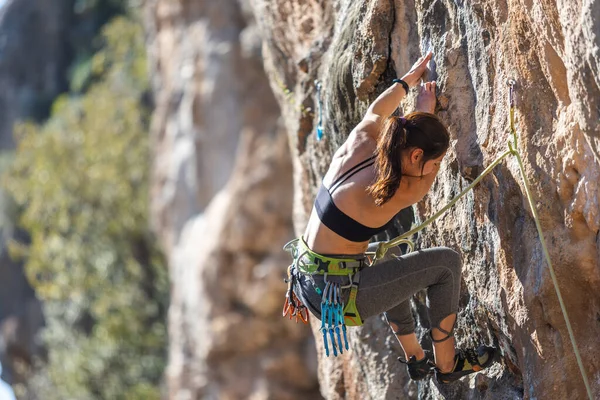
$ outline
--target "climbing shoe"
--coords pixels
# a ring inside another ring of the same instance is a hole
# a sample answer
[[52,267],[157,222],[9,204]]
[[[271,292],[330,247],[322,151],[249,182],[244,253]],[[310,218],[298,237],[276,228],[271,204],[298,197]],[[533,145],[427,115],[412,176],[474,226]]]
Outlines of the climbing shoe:
[[407,362],[401,358],[397,358],[401,363],[406,364],[409,376],[413,380],[420,380],[424,379],[434,371],[435,365],[429,353],[425,352],[425,357],[420,360],[416,360],[416,356],[411,356]]
[[493,347],[481,346],[477,349],[460,350],[458,354],[455,355],[455,365],[452,371],[447,373],[442,373],[436,368],[435,373],[437,381],[442,384],[445,384],[453,382],[469,374],[480,371],[491,365],[494,360],[495,350]]

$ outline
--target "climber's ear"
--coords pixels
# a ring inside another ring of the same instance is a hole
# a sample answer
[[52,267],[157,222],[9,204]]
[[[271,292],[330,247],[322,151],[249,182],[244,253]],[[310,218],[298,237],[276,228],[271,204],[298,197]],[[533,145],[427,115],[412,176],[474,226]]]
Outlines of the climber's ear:
[[419,148],[415,148],[411,150],[410,155],[410,159],[411,163],[418,165],[420,164],[423,158],[423,154],[424,154],[423,150]]

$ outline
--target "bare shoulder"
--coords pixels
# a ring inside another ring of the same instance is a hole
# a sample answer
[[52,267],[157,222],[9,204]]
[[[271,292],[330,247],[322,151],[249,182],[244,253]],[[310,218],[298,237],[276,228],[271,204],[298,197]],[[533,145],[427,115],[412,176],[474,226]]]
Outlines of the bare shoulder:
[[346,170],[350,167],[359,163],[370,157],[376,152],[377,142],[369,133],[370,126],[366,126],[361,122],[351,132],[346,140],[337,150],[334,155],[325,177],[326,184],[339,175],[340,171]]
[[372,155],[376,149],[377,145],[376,135],[380,126],[375,122],[363,120],[353,129],[344,143],[338,150],[334,156],[334,158],[344,158],[348,159],[359,158],[363,159]]
[[379,116],[371,113],[367,113],[365,117],[356,127],[353,131],[358,134],[365,135],[372,139],[376,141],[379,135],[381,128],[382,122],[382,118]]

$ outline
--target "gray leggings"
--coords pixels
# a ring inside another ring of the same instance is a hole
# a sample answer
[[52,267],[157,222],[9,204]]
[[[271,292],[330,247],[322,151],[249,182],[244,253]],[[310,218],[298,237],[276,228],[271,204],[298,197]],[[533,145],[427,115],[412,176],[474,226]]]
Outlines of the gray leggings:
[[[448,316],[457,312],[460,290],[462,261],[460,255],[454,250],[444,247],[439,247],[412,252],[402,256],[398,248],[388,250],[386,256],[372,267],[366,267],[361,272],[359,288],[356,301],[356,305],[362,320],[386,312],[388,321],[397,326],[396,335],[403,335],[414,333],[415,327],[409,301],[410,297],[421,290],[427,289],[427,305],[431,327],[438,327],[441,321]],[[323,289],[325,283],[322,275],[313,275],[312,279],[299,273],[295,290],[309,310],[319,319],[321,298],[316,292],[313,284]],[[345,285],[348,281],[348,277],[328,277],[328,280],[336,280]],[[342,293],[345,302],[348,298],[349,289],[344,289]],[[377,245],[371,244],[370,249]]]

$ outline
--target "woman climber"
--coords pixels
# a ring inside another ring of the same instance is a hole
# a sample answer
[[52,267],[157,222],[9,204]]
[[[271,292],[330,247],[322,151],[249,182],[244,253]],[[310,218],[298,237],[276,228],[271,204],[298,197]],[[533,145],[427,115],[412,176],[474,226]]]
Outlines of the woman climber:
[[[487,346],[456,352],[453,333],[460,294],[461,256],[452,249],[441,247],[421,250],[403,255],[399,248],[393,249],[373,266],[368,267],[368,252],[376,247],[377,243],[369,244],[369,238],[385,229],[399,211],[421,200],[430,189],[449,146],[449,133],[434,113],[436,82],[424,82],[417,97],[416,111],[403,117],[392,115],[410,87],[417,86],[433,54],[429,53],[414,64],[410,71],[381,94],[369,107],[363,119],[350,134],[347,140],[336,152],[320,187],[304,236],[286,245],[295,260],[288,270],[288,290],[284,314],[302,315],[308,309],[320,320],[326,354],[343,352],[342,333],[347,350],[346,325],[360,325],[365,318],[384,313],[404,352],[409,376],[418,381],[434,373],[439,383],[448,383],[486,367],[493,362],[494,349]],[[430,334],[434,349],[434,357],[424,351],[417,338],[409,301],[410,297],[422,289],[427,289],[428,311],[432,328]]]

